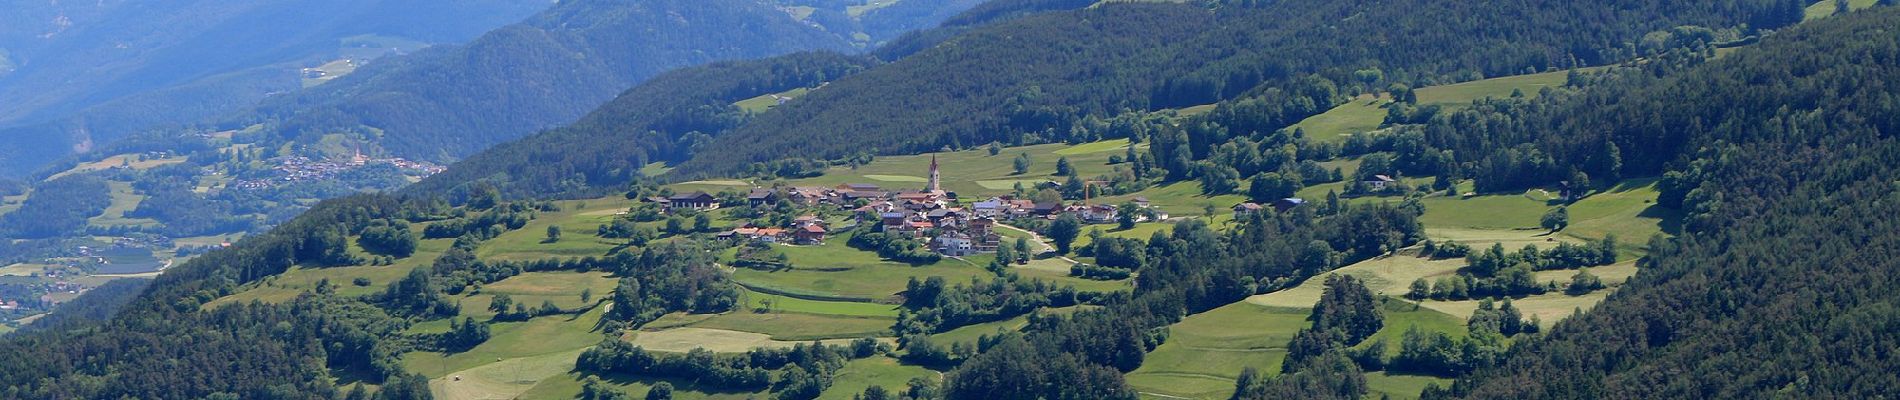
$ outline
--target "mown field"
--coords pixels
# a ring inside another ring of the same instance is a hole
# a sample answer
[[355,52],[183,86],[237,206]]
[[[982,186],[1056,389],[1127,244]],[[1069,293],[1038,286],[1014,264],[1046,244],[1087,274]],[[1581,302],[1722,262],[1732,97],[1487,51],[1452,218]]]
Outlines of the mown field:
[[[1128,145],[1127,140],[1112,140],[1078,145],[1050,144],[1008,148],[996,155],[990,155],[986,148],[908,156],[883,156],[856,168],[840,166],[827,169],[822,176],[790,181],[786,184],[801,186],[834,186],[845,183],[862,183],[877,184],[888,190],[920,190],[924,187],[931,157],[937,157],[945,190],[970,198],[1008,194],[1018,182],[1031,189],[1038,183],[1067,181],[1067,176],[1054,176],[1058,160],[1067,157],[1079,176],[1091,177],[1111,172],[1116,167],[1108,164],[1109,157],[1123,155]],[[1029,172],[1015,175],[1012,161],[1022,154],[1028,154],[1031,160]],[[1137,145],[1137,149],[1144,149],[1146,145]]]

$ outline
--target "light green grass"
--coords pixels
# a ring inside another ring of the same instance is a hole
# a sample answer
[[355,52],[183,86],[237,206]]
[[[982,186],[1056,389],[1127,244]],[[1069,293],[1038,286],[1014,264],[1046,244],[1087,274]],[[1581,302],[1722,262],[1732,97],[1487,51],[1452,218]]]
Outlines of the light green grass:
[[1317,142],[1342,142],[1351,135],[1377,129],[1384,120],[1390,100],[1370,95],[1362,95],[1358,97],[1318,115],[1309,117],[1288,128],[1301,129],[1310,140]]
[[1377,398],[1384,396],[1394,399],[1416,399],[1423,390],[1430,384],[1436,383],[1441,387],[1449,387],[1453,380],[1449,379],[1428,376],[1410,375],[1389,375],[1385,372],[1366,373],[1366,382],[1369,387],[1368,397]]
[[895,318],[899,312],[895,305],[861,302],[823,301],[802,299],[741,289],[744,307],[751,309],[768,308],[774,312],[784,312],[842,316]]
[[1169,340],[1149,353],[1142,366],[1127,375],[1127,382],[1138,391],[1192,398],[1223,398],[1232,393],[1234,383],[1243,368],[1252,367],[1266,373],[1277,373],[1286,353],[1285,346],[1299,330],[1308,326],[1306,309],[1266,307],[1244,302],[1239,302],[1188,317],[1170,327]]
[[[493,317],[496,313],[488,309],[495,295],[507,294],[514,303],[522,304],[531,309],[538,307],[545,302],[550,302],[565,310],[577,310],[610,298],[617,283],[616,279],[603,272],[528,272],[480,287],[479,293],[470,293],[454,298],[462,304],[462,315],[484,319]],[[588,302],[581,302],[580,293],[584,290],[591,290],[592,296]]]
[[1488,195],[1469,197],[1431,197],[1423,200],[1427,211],[1418,219],[1434,236],[1463,241],[1488,241],[1505,243],[1508,248],[1520,247],[1526,242],[1561,240],[1571,241],[1598,240],[1609,234],[1617,235],[1619,242],[1619,255],[1627,260],[1646,255],[1647,238],[1657,234],[1673,234],[1680,223],[1680,212],[1654,204],[1658,195],[1653,178],[1627,181],[1602,192],[1596,193],[1569,205],[1570,226],[1556,235],[1542,236],[1545,232],[1539,227],[1542,216],[1559,205],[1552,193],[1537,189],[1514,195]]
[[[1058,159],[1066,156],[1080,176],[1092,177],[1112,172],[1115,166],[1107,165],[1108,157],[1122,154],[1127,143],[1124,139],[1078,145],[1050,144],[1007,148],[992,157],[985,148],[905,156],[884,156],[854,169],[847,166],[827,168],[822,176],[789,181],[790,186],[829,186],[847,183],[877,183],[880,177],[925,177],[933,155],[938,159],[944,189],[968,198],[1007,194],[1019,180],[1027,185],[1051,180],[1065,181],[1069,178],[1053,176]],[[1023,152],[1029,154],[1033,164],[1027,174],[1014,174],[1012,160]],[[909,188],[888,185],[887,190],[922,189],[922,184]]]
[[[625,240],[600,238],[596,236],[598,226],[611,222],[617,214],[634,205],[634,201],[626,199],[622,196],[610,196],[597,199],[557,202],[562,210],[554,212],[541,212],[523,228],[507,232],[482,244],[476,251],[478,257],[485,260],[532,260],[554,258],[576,258],[590,256],[603,256],[614,247],[623,244]],[[560,226],[562,231],[562,239],[551,243],[546,241],[548,226]]]
[[928,182],[927,178],[918,176],[898,175],[864,175],[864,177],[872,180],[886,182],[900,182],[915,183]]
[[640,169],[640,173],[644,176],[652,177],[662,175],[674,169],[663,162],[655,162],[645,165]]
[[17,329],[9,325],[0,324],[0,335],[6,335],[6,334],[16,330]]
[[[385,266],[356,266],[321,268],[294,267],[286,272],[249,285],[244,291],[207,303],[207,308],[256,300],[271,303],[278,303],[293,299],[300,293],[314,289],[318,282],[327,279],[335,286],[339,295],[356,296],[381,292],[392,282],[405,276],[414,268],[429,264],[452,244],[453,239],[433,239],[421,241],[415,254],[410,257],[397,260],[394,264]],[[372,283],[368,286],[355,286],[352,281],[357,277],[368,278]]]
[[864,4],[847,6],[846,11],[847,15],[853,18],[858,18],[871,11],[893,5],[899,2],[899,0],[869,0]]
[[1515,90],[1521,90],[1527,98],[1537,96],[1541,88],[1561,86],[1568,80],[1568,70],[1502,77],[1447,85],[1424,87],[1416,90],[1419,104],[1458,105],[1489,97],[1507,97]]
[[733,274],[734,280],[751,287],[773,292],[794,294],[809,297],[875,301],[887,300],[903,290],[911,277],[922,279],[931,276],[940,276],[950,283],[968,283],[972,277],[988,278],[991,274],[978,266],[950,259],[926,266],[916,266],[884,260],[873,253],[850,248],[846,244],[848,237],[839,237],[817,246],[774,246],[785,254],[794,265],[794,269],[768,272],[750,269],[739,269]]
[[147,196],[136,194],[128,182],[108,181],[111,201],[109,206],[102,214],[88,219],[88,225],[105,227],[122,226],[154,226],[158,224],[157,220],[142,218],[125,218],[124,214],[135,209]]
[[465,352],[446,354],[431,352],[413,352],[403,355],[403,365],[406,370],[435,378],[449,376],[453,373],[509,359],[524,358],[577,351],[598,343],[604,337],[594,331],[604,311],[604,306],[579,315],[548,316],[521,322],[490,323],[491,339]]
[[[1558,292],[1513,299],[1513,304],[1527,319],[1534,315],[1539,318],[1545,328],[1564,318],[1569,317],[1577,310],[1587,311],[1603,301],[1615,288],[1602,290],[1579,296],[1571,296]],[[1452,301],[1428,301],[1420,302],[1424,307],[1462,318],[1469,318],[1479,306],[1479,300]]]
[[916,378],[936,379],[938,373],[918,366],[901,364],[896,360],[889,357],[870,357],[849,362],[834,375],[833,384],[818,398],[822,400],[849,400],[871,386],[880,386],[894,393],[903,391],[911,379]]
[[757,113],[764,112],[778,106],[778,101],[772,96],[777,96],[791,98],[796,98],[801,97],[811,89],[808,88],[798,88],[784,92],[761,95],[734,103],[734,105],[750,113]]
[[1217,214],[1231,214],[1231,206],[1248,201],[1245,196],[1234,194],[1211,196],[1206,196],[1201,193],[1201,184],[1197,181],[1185,181],[1156,186],[1134,193],[1124,195],[1103,197],[1097,201],[1103,204],[1119,204],[1129,201],[1135,197],[1145,197],[1150,200],[1152,206],[1167,212],[1173,217],[1202,216],[1205,205],[1213,205]]
[[[606,386],[626,393],[637,399],[645,398],[647,392],[652,386],[665,381],[674,387],[674,399],[685,400],[739,400],[765,398],[769,397],[768,393],[739,392],[715,388],[701,387],[691,381],[683,380],[667,380],[626,375],[597,376]],[[575,399],[581,394],[584,378],[590,376],[577,372],[567,372],[545,378],[521,394],[520,399]],[[510,398],[509,393],[502,393],[497,398]],[[437,398],[444,398],[438,394]]]
[[[1805,9],[1804,17],[1804,21],[1810,21],[1835,15],[1837,8],[1836,2],[1832,0],[1824,0],[1814,3]],[[1871,7],[1876,4],[1877,0],[1849,0],[1850,9],[1855,10],[1859,10]]]

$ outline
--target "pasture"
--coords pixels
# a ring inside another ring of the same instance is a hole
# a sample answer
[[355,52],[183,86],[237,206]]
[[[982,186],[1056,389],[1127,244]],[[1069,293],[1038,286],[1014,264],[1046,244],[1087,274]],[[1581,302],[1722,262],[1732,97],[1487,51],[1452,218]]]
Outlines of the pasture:
[[[1810,21],[1834,15],[1837,11],[1837,5],[1835,1],[1831,0],[1823,0],[1815,3],[1807,7],[1804,11],[1804,21]],[[1851,10],[1860,10],[1874,6],[1878,0],[1848,0],[1849,5]]]
[[[302,292],[313,290],[320,281],[327,279],[335,286],[339,295],[356,296],[382,292],[391,283],[407,275],[411,269],[429,264],[452,244],[452,239],[421,240],[415,254],[410,257],[399,259],[391,265],[381,266],[353,266],[324,268],[294,267],[283,273],[248,285],[244,291],[206,303],[207,308],[256,300],[271,303],[289,301]],[[367,278],[371,283],[367,286],[357,286],[352,283],[357,278]]]
[[[866,164],[855,167],[839,166],[828,168],[822,176],[788,181],[789,186],[834,186],[846,183],[875,183],[887,190],[918,190],[923,188],[931,158],[937,156],[944,190],[955,192],[968,199],[1009,193],[1018,181],[1031,188],[1038,183],[1051,181],[1064,182],[1068,177],[1054,175],[1058,160],[1066,156],[1079,176],[1092,177],[1112,172],[1116,166],[1108,165],[1108,157],[1123,155],[1129,143],[1122,139],[1076,145],[1050,144],[1006,148],[996,155],[990,155],[987,148],[904,156],[881,156]],[[1021,154],[1028,154],[1031,160],[1029,172],[1015,175],[1012,161]],[[1137,145],[1138,150],[1146,145]]]
[[[612,249],[622,244],[624,240],[599,238],[596,234],[599,226],[610,222],[636,203],[621,196],[609,196],[597,199],[557,202],[560,211],[539,213],[522,228],[507,232],[482,244],[476,251],[477,256],[485,260],[533,260],[555,258],[576,258],[590,256],[604,256]],[[558,225],[563,233],[559,241],[547,242],[547,228]]]
[[1303,130],[1305,137],[1317,142],[1342,142],[1353,134],[1375,130],[1379,128],[1387,113],[1387,107],[1391,102],[1388,96],[1361,95],[1323,113],[1305,119],[1288,128]]
[[[423,374],[433,379],[450,378],[459,373],[512,360],[532,359],[543,356],[564,360],[566,366],[554,372],[563,372],[572,368],[572,364],[579,351],[599,342],[604,337],[594,331],[604,312],[604,306],[579,315],[562,315],[544,316],[521,322],[500,322],[490,324],[491,339],[467,351],[449,354],[430,352],[413,352],[403,355],[403,366],[408,371]],[[412,332],[429,331],[431,326],[412,327]]]
[[88,225],[105,227],[120,226],[132,226],[151,227],[159,224],[156,220],[141,218],[126,218],[124,214],[135,209],[147,196],[135,193],[129,182],[108,181],[111,201],[109,206],[102,214],[88,219]]
[[1310,325],[1306,320],[1309,311],[1303,309],[1262,306],[1246,302],[1239,302],[1188,317],[1170,327],[1169,340],[1149,353],[1141,367],[1127,374],[1127,382],[1139,392],[1190,398],[1223,398],[1232,393],[1235,381],[1244,367],[1253,367],[1263,372],[1277,373],[1286,353],[1286,345],[1298,331]]
[[[461,315],[481,319],[492,318],[496,313],[488,309],[496,295],[506,294],[513,302],[532,309],[538,307],[545,302],[550,302],[564,310],[577,310],[610,299],[617,282],[610,274],[599,272],[528,272],[483,286],[456,298],[462,305]],[[592,297],[584,303],[580,298],[581,291],[591,291]]]

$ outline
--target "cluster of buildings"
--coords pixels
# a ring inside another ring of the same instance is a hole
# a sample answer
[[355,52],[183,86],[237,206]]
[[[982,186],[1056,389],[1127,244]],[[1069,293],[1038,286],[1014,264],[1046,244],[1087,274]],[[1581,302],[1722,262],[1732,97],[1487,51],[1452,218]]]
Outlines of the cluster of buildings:
[[815,245],[824,243],[829,232],[828,222],[816,216],[808,215],[795,218],[791,227],[760,227],[749,224],[719,234],[718,238],[726,240],[736,240],[741,239],[757,241],[768,243],[789,243],[803,245]]
[[401,158],[391,158],[373,159],[358,151],[349,159],[340,161],[334,160],[314,160],[307,157],[297,156],[280,158],[277,165],[271,168],[278,173],[273,178],[241,180],[232,183],[231,187],[242,189],[260,189],[272,187],[284,183],[332,179],[341,173],[370,165],[392,165],[410,175],[423,178],[445,171],[446,167],[432,163]]

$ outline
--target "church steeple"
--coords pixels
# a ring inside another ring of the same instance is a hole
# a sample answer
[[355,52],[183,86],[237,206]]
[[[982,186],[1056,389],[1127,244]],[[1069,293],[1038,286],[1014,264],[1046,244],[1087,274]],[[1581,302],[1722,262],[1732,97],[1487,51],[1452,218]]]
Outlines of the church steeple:
[[924,191],[931,192],[941,192],[940,181],[940,174],[937,156],[933,155],[929,168],[928,184]]

